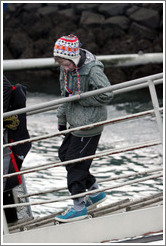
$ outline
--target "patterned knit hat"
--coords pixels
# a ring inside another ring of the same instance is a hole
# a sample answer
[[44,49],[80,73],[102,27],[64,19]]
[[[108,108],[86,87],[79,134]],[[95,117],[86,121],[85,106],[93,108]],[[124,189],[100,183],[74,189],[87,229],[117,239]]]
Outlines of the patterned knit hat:
[[71,34],[67,36],[63,36],[58,39],[55,43],[53,54],[55,56],[56,56],[73,61],[76,66],[77,66],[79,61],[80,57],[79,53],[80,43],[77,37],[72,34]]

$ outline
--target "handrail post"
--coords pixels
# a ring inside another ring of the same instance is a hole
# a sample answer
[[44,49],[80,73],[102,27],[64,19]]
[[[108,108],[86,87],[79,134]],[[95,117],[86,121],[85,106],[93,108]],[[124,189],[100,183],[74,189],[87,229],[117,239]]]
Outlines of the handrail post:
[[161,115],[159,109],[159,104],[157,95],[155,86],[152,80],[148,80],[149,89],[152,101],[152,102],[154,109],[155,114],[157,122],[157,123],[159,130],[162,143],[163,143],[163,127]]

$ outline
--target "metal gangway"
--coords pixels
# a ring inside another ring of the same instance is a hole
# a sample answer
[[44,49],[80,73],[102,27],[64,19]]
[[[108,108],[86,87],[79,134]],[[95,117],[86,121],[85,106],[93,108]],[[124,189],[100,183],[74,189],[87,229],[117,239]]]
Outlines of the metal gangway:
[[[36,137],[12,143],[4,144],[2,148],[10,147],[28,142],[42,141],[43,140],[49,138],[57,137],[67,133],[76,131],[81,129],[85,129],[93,126],[114,124],[119,123],[123,121],[127,121],[153,114],[156,120],[158,129],[160,135],[160,139],[153,139],[150,141],[137,144],[123,148],[112,150],[101,151],[97,154],[91,156],[75,159],[71,161],[59,162],[53,162],[22,169],[20,172],[3,175],[3,178],[9,178],[16,175],[24,175],[28,173],[36,172],[43,170],[57,167],[62,166],[70,165],[72,163],[80,162],[87,159],[92,159],[99,158],[104,156],[113,155],[120,153],[153,146],[158,145],[163,145],[163,131],[162,114],[163,108],[160,108],[157,95],[155,86],[163,83],[163,73],[158,73],[160,74],[156,74],[110,86],[100,89],[93,91],[86,92],[79,95],[75,95],[50,101],[51,102],[42,103],[39,105],[35,105],[17,110],[7,112],[3,114],[3,118],[18,114],[26,113],[28,116],[34,114],[40,113],[51,110],[55,110],[60,104],[82,99],[88,97],[109,91],[113,92],[114,96],[118,95],[122,93],[130,92],[148,87],[153,107],[151,110],[145,111],[138,113],[130,114],[126,116],[116,118],[88,125],[70,129],[41,136]],[[13,203],[15,204],[4,205],[3,209],[26,206],[33,206],[41,204],[52,203],[80,197],[93,194],[100,191],[104,191],[108,190],[115,189],[122,186],[137,183],[151,179],[155,179],[162,176],[162,168],[161,167],[127,175],[121,175],[110,178],[103,180],[98,180],[99,183],[106,182],[113,180],[120,179],[127,177],[135,177],[138,175],[146,175],[143,177],[139,178],[129,181],[124,184],[120,184],[112,186],[108,186],[105,188],[99,188],[99,189],[71,196],[67,196],[56,199],[52,199],[35,202]],[[46,223],[52,219],[52,216],[46,216],[46,218],[40,219],[33,219],[29,223],[28,221],[21,223],[23,224],[16,225],[9,229],[6,220],[4,213],[4,234],[7,234],[18,228],[26,226],[35,223],[43,224],[44,219]],[[36,195],[63,190],[68,188],[65,185],[64,187],[47,190],[40,192],[28,194],[23,195],[24,198]],[[136,201],[132,202],[127,200],[121,202],[121,204],[117,203],[115,205],[121,208],[128,205],[129,206],[139,203],[141,201],[136,199]],[[153,200],[156,202],[157,200],[161,201],[161,196],[159,197],[154,196],[147,199]],[[100,211],[96,211],[101,215]],[[144,203],[146,199],[143,199]]]

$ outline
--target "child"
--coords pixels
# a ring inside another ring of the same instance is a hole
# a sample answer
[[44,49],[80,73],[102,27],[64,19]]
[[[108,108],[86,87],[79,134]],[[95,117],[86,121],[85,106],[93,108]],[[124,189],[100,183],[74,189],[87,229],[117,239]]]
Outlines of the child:
[[[53,56],[60,66],[60,77],[61,95],[66,97],[105,87],[110,86],[110,83],[103,71],[104,67],[102,63],[96,59],[95,55],[84,49],[80,48],[80,43],[77,37],[71,34],[71,35],[60,37],[55,43]],[[71,129],[72,128],[90,124],[106,120],[107,116],[106,106],[111,100],[113,95],[112,92],[105,93],[78,100],[73,102],[64,103],[63,105],[59,106],[57,115],[58,119],[58,129],[61,131],[67,129],[67,123]],[[96,126],[87,129],[75,131],[71,133],[66,134],[62,144],[59,150],[59,157],[61,161],[66,161],[87,156],[94,155],[104,126]],[[67,176],[67,181],[68,189],[72,195],[99,188],[95,178],[89,171],[93,159],[67,165],[66,164]],[[88,198],[83,197],[75,199],[73,199],[74,203],[73,207],[64,214],[55,217],[56,220],[63,222],[67,222],[85,218],[87,215],[87,210],[94,207],[105,200],[106,198],[105,192],[101,192],[88,196]]]

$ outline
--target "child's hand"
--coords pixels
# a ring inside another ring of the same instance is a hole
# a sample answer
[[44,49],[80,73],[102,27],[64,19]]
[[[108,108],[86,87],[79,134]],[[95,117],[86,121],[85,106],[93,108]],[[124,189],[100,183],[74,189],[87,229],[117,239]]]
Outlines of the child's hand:
[[61,131],[66,130],[66,128],[67,130],[66,125],[58,125],[58,130]]

